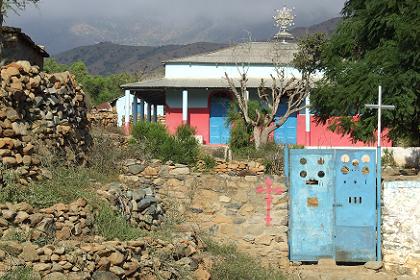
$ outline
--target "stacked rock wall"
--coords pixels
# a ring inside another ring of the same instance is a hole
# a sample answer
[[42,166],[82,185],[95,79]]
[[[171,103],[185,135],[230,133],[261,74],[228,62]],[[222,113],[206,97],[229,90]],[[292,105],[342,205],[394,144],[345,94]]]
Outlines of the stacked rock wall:
[[86,116],[87,110],[85,99],[85,95],[71,74],[67,72],[54,74],[41,73],[38,66],[31,66],[28,62],[20,61],[1,68],[0,107],[0,154],[2,158],[2,164],[7,168],[14,168],[21,178],[21,183],[25,183],[40,176],[42,172],[39,167],[42,157],[53,151],[67,161],[86,162],[86,154],[91,144],[91,139],[88,128],[89,124]]
[[385,268],[403,274],[407,273],[420,276],[420,181],[390,181],[384,183],[383,200],[383,226],[382,230],[383,242],[383,256]]
[[280,195],[273,195],[271,210],[272,221],[271,226],[266,226],[266,195],[257,193],[257,186],[265,186],[265,176],[232,176],[224,174],[210,174],[196,173],[186,166],[178,164],[166,165],[156,161],[149,163],[144,163],[133,161],[127,161],[125,175],[120,176],[120,180],[134,187],[143,184],[153,184],[167,209],[175,208],[184,221],[180,227],[186,230],[195,230],[208,233],[217,240],[233,243],[241,250],[264,260],[269,264],[285,267],[289,266],[288,253],[288,192],[283,177],[273,176],[274,185],[282,188],[284,193]]

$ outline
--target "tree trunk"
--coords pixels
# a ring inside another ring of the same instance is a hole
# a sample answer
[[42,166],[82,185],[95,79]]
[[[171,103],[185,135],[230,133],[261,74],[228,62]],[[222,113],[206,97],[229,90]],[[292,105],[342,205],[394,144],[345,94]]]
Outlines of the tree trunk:
[[253,129],[253,133],[255,146],[256,149],[259,149],[261,145],[261,128],[257,126],[256,125]]
[[269,139],[270,133],[274,130],[270,127],[266,127],[262,130],[261,135],[261,145],[266,145],[269,141]]
[[269,142],[269,138],[270,134],[274,131],[276,127],[274,126],[267,127],[263,127],[257,126],[259,127],[254,127],[253,132],[255,144],[255,148],[258,149],[262,146],[265,145]]

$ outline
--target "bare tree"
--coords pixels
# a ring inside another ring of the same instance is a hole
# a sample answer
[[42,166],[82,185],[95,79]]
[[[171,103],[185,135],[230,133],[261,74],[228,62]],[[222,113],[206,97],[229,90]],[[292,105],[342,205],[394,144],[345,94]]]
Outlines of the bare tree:
[[[268,142],[270,134],[283,125],[291,115],[307,107],[302,104],[304,100],[309,94],[309,80],[303,74],[301,79],[293,77],[286,77],[284,69],[276,66],[275,69],[276,74],[271,76],[271,86],[266,85],[266,82],[263,78],[257,91],[257,95],[265,110],[254,109],[256,112],[250,112],[249,103],[249,94],[247,88],[248,79],[246,72],[241,73],[238,87],[235,80],[225,73],[225,77],[234,96],[241,114],[246,124],[252,127],[255,146],[257,149]],[[275,119],[282,100],[287,100],[287,109],[285,113],[276,120]]]
[[7,14],[7,11],[10,10],[15,13],[18,14],[26,8],[28,4],[32,3],[35,4],[39,2],[41,0],[0,0],[0,64],[1,66],[4,62],[3,53],[4,45],[3,26],[4,20]]

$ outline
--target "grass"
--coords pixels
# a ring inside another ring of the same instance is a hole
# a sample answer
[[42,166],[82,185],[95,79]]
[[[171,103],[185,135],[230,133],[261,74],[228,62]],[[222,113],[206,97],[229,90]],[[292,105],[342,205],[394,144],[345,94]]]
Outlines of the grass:
[[92,173],[89,169],[81,167],[57,167],[51,170],[52,179],[34,183],[28,186],[22,186],[9,182],[1,188],[0,197],[0,203],[13,202],[17,203],[22,202],[26,202],[30,204],[34,207],[41,208],[49,207],[59,202],[69,203],[79,198],[84,198],[91,201],[93,195],[91,186],[92,180]]
[[130,225],[122,216],[117,213],[107,205],[103,203],[99,210],[95,219],[95,224],[97,228],[98,234],[99,234],[108,240],[118,239],[123,241],[136,239],[145,235],[145,232]]
[[8,272],[1,277],[0,280],[30,280],[34,278],[31,269],[26,267],[19,267],[15,269]]
[[217,259],[210,272],[213,280],[268,280],[266,279],[275,280],[284,280],[286,279],[279,270],[272,268],[266,268],[260,265],[257,260],[249,256],[238,251],[234,245],[225,244],[221,244],[209,239],[204,242],[207,244],[207,252],[216,257]]

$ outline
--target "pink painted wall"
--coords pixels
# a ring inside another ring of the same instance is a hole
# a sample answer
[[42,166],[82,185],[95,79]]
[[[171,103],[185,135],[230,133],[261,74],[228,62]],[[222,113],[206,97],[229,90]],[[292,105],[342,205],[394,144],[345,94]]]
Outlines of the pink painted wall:
[[[210,135],[209,134],[210,113],[208,108],[188,108],[188,124],[192,127],[196,129],[196,135],[202,135],[203,137],[204,144],[208,144]],[[166,113],[166,124],[170,133],[175,133],[178,126],[182,124],[182,109],[174,108],[170,108],[167,106],[165,111]]]
[[[311,116],[311,130],[310,137],[311,139],[310,146],[324,146],[353,147],[372,146],[376,146],[376,143],[371,143],[367,144],[360,141],[354,143],[349,136],[343,136],[328,129],[328,124],[324,125],[316,123],[314,118],[315,117]],[[305,120],[305,115],[298,115],[297,132],[297,144],[302,145],[306,145]],[[392,147],[392,142],[388,139],[386,131],[382,134],[382,147]]]

